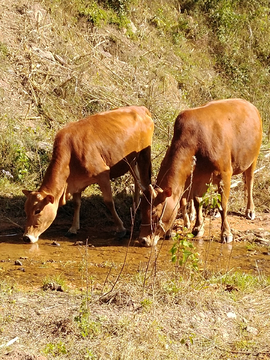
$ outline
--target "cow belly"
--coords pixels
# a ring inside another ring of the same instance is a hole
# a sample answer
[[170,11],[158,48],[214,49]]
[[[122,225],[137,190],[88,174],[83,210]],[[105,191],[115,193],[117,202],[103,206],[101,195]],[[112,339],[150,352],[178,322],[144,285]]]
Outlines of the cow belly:
[[112,179],[117,178],[123,175],[129,171],[130,169],[130,165],[128,161],[129,160],[122,160],[118,162],[118,163],[111,167],[110,172],[110,178]]

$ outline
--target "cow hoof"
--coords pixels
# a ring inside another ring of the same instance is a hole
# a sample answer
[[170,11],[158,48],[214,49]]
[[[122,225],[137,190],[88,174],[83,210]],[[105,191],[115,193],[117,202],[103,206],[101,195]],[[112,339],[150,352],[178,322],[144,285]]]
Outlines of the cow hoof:
[[164,238],[165,240],[169,240],[172,236],[172,232],[173,231],[169,230],[165,233]]
[[152,245],[151,241],[145,238],[143,238],[139,240],[139,242],[140,246],[144,247],[148,247],[152,246]]
[[233,240],[233,236],[232,234],[226,235],[228,234],[223,234],[222,237],[222,241],[223,243],[227,243],[227,244],[232,242]]
[[247,209],[246,212],[246,218],[250,220],[254,220],[255,218],[255,212],[251,210]]
[[216,219],[221,217],[221,215],[218,209],[216,207],[213,212],[213,218],[215,218]]
[[200,227],[197,228],[197,227],[193,229],[192,234],[195,236],[193,237],[200,238],[203,236],[204,232],[204,228]]

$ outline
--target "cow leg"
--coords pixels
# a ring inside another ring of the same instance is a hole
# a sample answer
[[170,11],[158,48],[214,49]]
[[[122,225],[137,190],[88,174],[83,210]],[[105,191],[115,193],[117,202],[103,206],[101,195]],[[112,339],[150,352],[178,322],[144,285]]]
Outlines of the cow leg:
[[151,183],[151,174],[152,170],[151,159],[151,148],[150,146],[145,149],[144,149],[138,154],[137,158],[137,162],[136,166],[138,171],[138,178],[139,186],[142,192],[143,192],[148,188]]
[[138,169],[137,163],[133,162],[130,165],[132,170],[132,174],[134,179],[134,197],[135,207],[137,208],[138,204],[139,206],[140,194],[140,187],[139,183],[140,175]]
[[247,201],[246,214],[246,218],[252,220],[255,218],[255,208],[253,198],[253,190],[254,176],[254,172],[256,165],[256,161],[254,161],[250,167],[245,171],[244,175],[246,184],[245,183],[247,194]]
[[221,225],[221,239],[223,243],[228,243],[232,242],[233,238],[233,236],[231,232],[227,217],[227,209],[228,201],[230,193],[231,173],[224,173],[218,186],[219,193],[221,194],[221,210],[220,208],[221,220],[222,224]]
[[[187,199],[186,198],[182,198],[180,202],[180,205],[184,222],[184,228],[188,229],[190,228],[191,220],[189,215],[187,203]],[[194,205],[193,201],[192,199],[192,202]]]
[[74,210],[73,220],[71,228],[68,231],[66,235],[67,236],[71,236],[77,234],[77,232],[80,228],[80,217],[81,199],[81,193],[79,192],[80,193],[75,193],[73,194]]
[[124,236],[126,232],[126,230],[121,219],[119,217],[116,211],[113,199],[110,181],[109,172],[107,172],[106,175],[104,173],[98,180],[98,184],[102,192],[103,196],[104,202],[111,213],[115,223],[116,227],[116,231],[120,237]]
[[203,212],[203,208],[204,207],[200,206],[201,198],[199,197],[194,197],[194,205],[196,213],[196,221],[192,231],[192,234],[196,237],[202,237],[204,233],[204,223]]
[[190,201],[189,215],[190,221],[191,221],[195,220],[196,216],[196,210],[194,205],[194,201],[192,198]]

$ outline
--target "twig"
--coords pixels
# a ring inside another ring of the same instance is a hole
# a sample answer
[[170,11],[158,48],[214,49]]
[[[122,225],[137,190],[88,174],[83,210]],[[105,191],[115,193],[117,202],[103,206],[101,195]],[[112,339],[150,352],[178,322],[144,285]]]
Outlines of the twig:
[[234,354],[251,355],[255,356],[256,357],[263,354],[270,354],[270,350],[254,352],[250,351],[246,351],[234,350],[227,349],[217,346],[219,345],[214,345],[215,348],[224,352],[226,352]]
[[155,247],[156,246],[151,246],[150,256],[149,257],[145,271],[144,279],[143,283],[142,296],[144,297],[145,288],[147,276],[148,271],[150,264],[150,263],[152,256],[153,250]]
[[7,347],[11,345],[19,339],[19,337],[15,337],[15,338],[9,341],[5,344],[0,345],[0,348],[5,347]]
[[103,292],[108,279],[111,273],[111,271],[113,266],[111,266],[104,281],[103,286],[101,292]]
[[5,216],[4,218],[6,219],[11,223],[17,227],[23,230],[24,228],[9,218]]
[[131,211],[131,231],[128,243],[126,250],[124,259],[123,264],[117,277],[112,287],[107,293],[103,294],[100,298],[101,299],[113,291],[115,287],[123,272],[125,265],[126,265],[127,257],[130,245],[133,235],[135,219],[136,213],[138,209],[139,205],[138,203],[138,206],[135,208],[134,215],[132,213],[132,208]]

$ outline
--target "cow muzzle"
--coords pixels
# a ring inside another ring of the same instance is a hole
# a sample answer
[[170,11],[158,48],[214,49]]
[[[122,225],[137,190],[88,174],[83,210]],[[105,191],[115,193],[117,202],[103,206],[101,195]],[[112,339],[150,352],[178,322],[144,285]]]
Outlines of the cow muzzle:
[[160,235],[155,235],[154,234],[144,237],[140,238],[139,241],[141,246],[148,247],[155,246],[157,243],[160,237],[158,236]]
[[23,241],[26,243],[34,243],[38,241],[38,237],[36,237],[32,235],[28,234],[24,234],[23,237]]

